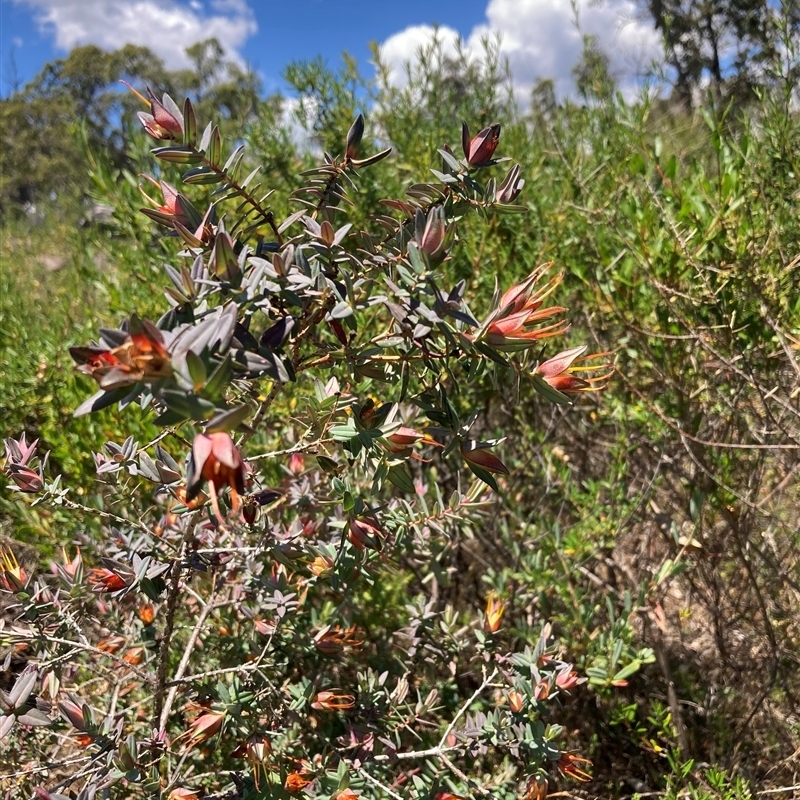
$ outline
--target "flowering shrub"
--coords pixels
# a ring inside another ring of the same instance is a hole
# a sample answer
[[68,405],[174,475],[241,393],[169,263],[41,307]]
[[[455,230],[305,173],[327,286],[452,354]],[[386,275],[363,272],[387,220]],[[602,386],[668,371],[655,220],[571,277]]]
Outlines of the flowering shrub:
[[[76,415],[137,404],[151,412],[162,431],[152,442],[110,442],[95,457],[104,505],[87,507],[47,469],[46,454],[34,470],[35,443],[7,440],[5,469],[14,488],[48,504],[100,518],[106,528],[101,542],[82,535],[48,575],[28,575],[9,551],[0,562],[3,589],[13,594],[13,620],[1,630],[20,676],[2,699],[1,731],[22,768],[12,791],[57,800],[69,796],[192,798],[511,797],[544,798],[554,771],[586,781],[588,761],[570,750],[557,720],[559,704],[584,681],[561,655],[546,620],[538,620],[539,638],[522,641],[504,624],[508,598],[492,593],[456,608],[439,594],[455,579],[443,566],[454,543],[490,513],[507,470],[466,389],[489,383],[510,392],[525,382],[555,404],[570,405],[570,394],[602,388],[611,367],[579,347],[552,354],[549,340],[567,331],[566,309],[545,304],[561,282],[548,265],[535,268],[523,282],[497,290],[488,310],[469,306],[466,282],[443,286],[442,262],[457,257],[457,229],[472,217],[525,211],[515,203],[524,183],[515,164],[501,181],[480,178],[498,164],[499,124],[472,136],[464,123],[461,160],[445,145],[432,183],[416,183],[359,231],[344,220],[361,171],[389,155],[390,149],[363,154],[364,117],[353,122],[340,157],[327,155],[294,195],[299,211],[277,220],[255,170],[245,176],[243,147],[227,152],[216,125],[199,134],[193,106],[148,93],[142,125],[158,141],[159,178],[148,178],[145,213],[180,243],[175,263],[166,265],[168,310],[156,323],[132,314],[116,329],[100,329],[97,342],[70,348],[78,369],[98,385]],[[176,164],[185,193],[163,177]],[[195,187],[213,187],[203,203]]]

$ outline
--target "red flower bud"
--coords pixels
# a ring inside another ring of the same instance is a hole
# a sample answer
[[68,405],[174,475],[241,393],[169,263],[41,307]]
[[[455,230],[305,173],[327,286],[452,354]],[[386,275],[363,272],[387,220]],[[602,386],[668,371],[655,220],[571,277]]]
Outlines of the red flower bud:
[[501,128],[500,124],[495,124],[480,131],[474,138],[470,138],[469,128],[465,120],[462,124],[462,146],[467,162],[471,166],[482,166],[490,162],[498,144]]

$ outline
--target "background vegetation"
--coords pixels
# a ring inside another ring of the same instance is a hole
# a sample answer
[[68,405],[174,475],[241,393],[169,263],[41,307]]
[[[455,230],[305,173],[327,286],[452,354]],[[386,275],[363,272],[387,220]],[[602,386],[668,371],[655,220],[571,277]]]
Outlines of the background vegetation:
[[[115,324],[132,310],[153,317],[164,304],[151,287],[165,281],[161,265],[170,247],[135,210],[142,204],[138,174],[152,169],[133,135],[129,99],[114,88],[119,78],[197,99],[198,110],[223,109],[225,133],[249,142],[248,159],[262,166],[279,215],[295,210],[286,200],[297,176],[321,150],[337,152],[356,111],[364,109],[369,129],[395,153],[368,173],[354,200],[356,222],[375,212],[377,198],[400,196],[410,179],[425,176],[442,141],[457,145],[462,117],[476,127],[501,122],[504,150],[521,160],[529,214],[492,218],[464,233],[448,275],[488,301],[495,287],[521,279],[537,264],[552,260],[567,273],[560,302],[579,312],[572,333],[615,355],[617,372],[605,393],[583,396],[573,409],[553,408],[526,386],[486,390],[471,400],[484,409],[482,438],[505,434],[502,457],[511,470],[496,510],[460,533],[441,555],[439,592],[426,598],[423,584],[409,584],[433,611],[467,611],[492,588],[511,600],[507,623],[521,642],[535,642],[543,622],[551,622],[567,657],[588,680],[560,710],[571,744],[594,763],[586,796],[747,797],[800,784],[800,299],[797,292],[799,259],[798,7],[696,3],[684,15],[653,3],[654,22],[662,29],[675,90],[625,99],[591,38],[575,71],[580,99],[557,99],[546,82],[536,87],[527,111],[514,104],[511,84],[490,41],[482,60],[448,59],[434,43],[411,68],[406,87],[391,86],[381,65],[372,81],[347,59],[335,70],[319,62],[291,64],[284,75],[299,103],[261,97],[254,76],[236,72],[213,41],[192,48],[193,70],[169,74],[150,53],[130,46],[111,54],[80,47],[2,102],[0,210],[3,218],[0,324],[3,434],[26,433],[52,452],[51,467],[79,486],[92,487],[96,468],[91,454],[106,442],[155,435],[149,418],[107,412],[74,420],[71,413],[86,394],[86,380],[74,374],[65,345],[87,341],[99,326]],[[25,564],[45,564],[63,545],[99,534],[99,521],[26,505],[4,491],[0,500],[1,530]],[[377,620],[407,615],[403,572],[390,589],[369,596]],[[719,59],[719,43],[734,37],[736,59]]]

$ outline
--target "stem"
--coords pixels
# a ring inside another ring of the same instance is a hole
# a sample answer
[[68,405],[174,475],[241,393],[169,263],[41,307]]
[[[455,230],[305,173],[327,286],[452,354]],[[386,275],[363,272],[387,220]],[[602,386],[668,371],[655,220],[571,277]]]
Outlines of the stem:
[[180,556],[173,561],[173,572],[171,582],[169,586],[166,613],[163,633],[159,649],[156,683],[153,700],[152,726],[159,732],[160,728],[165,691],[167,667],[179,592],[184,549],[189,535],[188,531],[184,538]]
[[222,176],[226,183],[233,189],[258,212],[261,217],[270,227],[276,239],[279,246],[283,245],[282,237],[277,227],[274,215],[272,211],[263,207],[257,199],[244,187],[230,175],[209,160],[204,152],[196,149],[193,145],[191,150],[197,155],[201,156],[203,164],[216,174]]

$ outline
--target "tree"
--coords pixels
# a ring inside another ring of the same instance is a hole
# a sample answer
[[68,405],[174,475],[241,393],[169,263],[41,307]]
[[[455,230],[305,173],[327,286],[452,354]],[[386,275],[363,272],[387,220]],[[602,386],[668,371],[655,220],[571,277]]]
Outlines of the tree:
[[663,37],[667,65],[673,70],[676,99],[688,109],[693,105],[692,92],[708,81],[716,96],[737,98],[744,100],[751,96],[754,88],[772,80],[772,69],[782,54],[781,40],[787,36],[796,37],[800,31],[800,8],[796,0],[786,0],[777,8],[767,0],[646,0],[645,8]]

